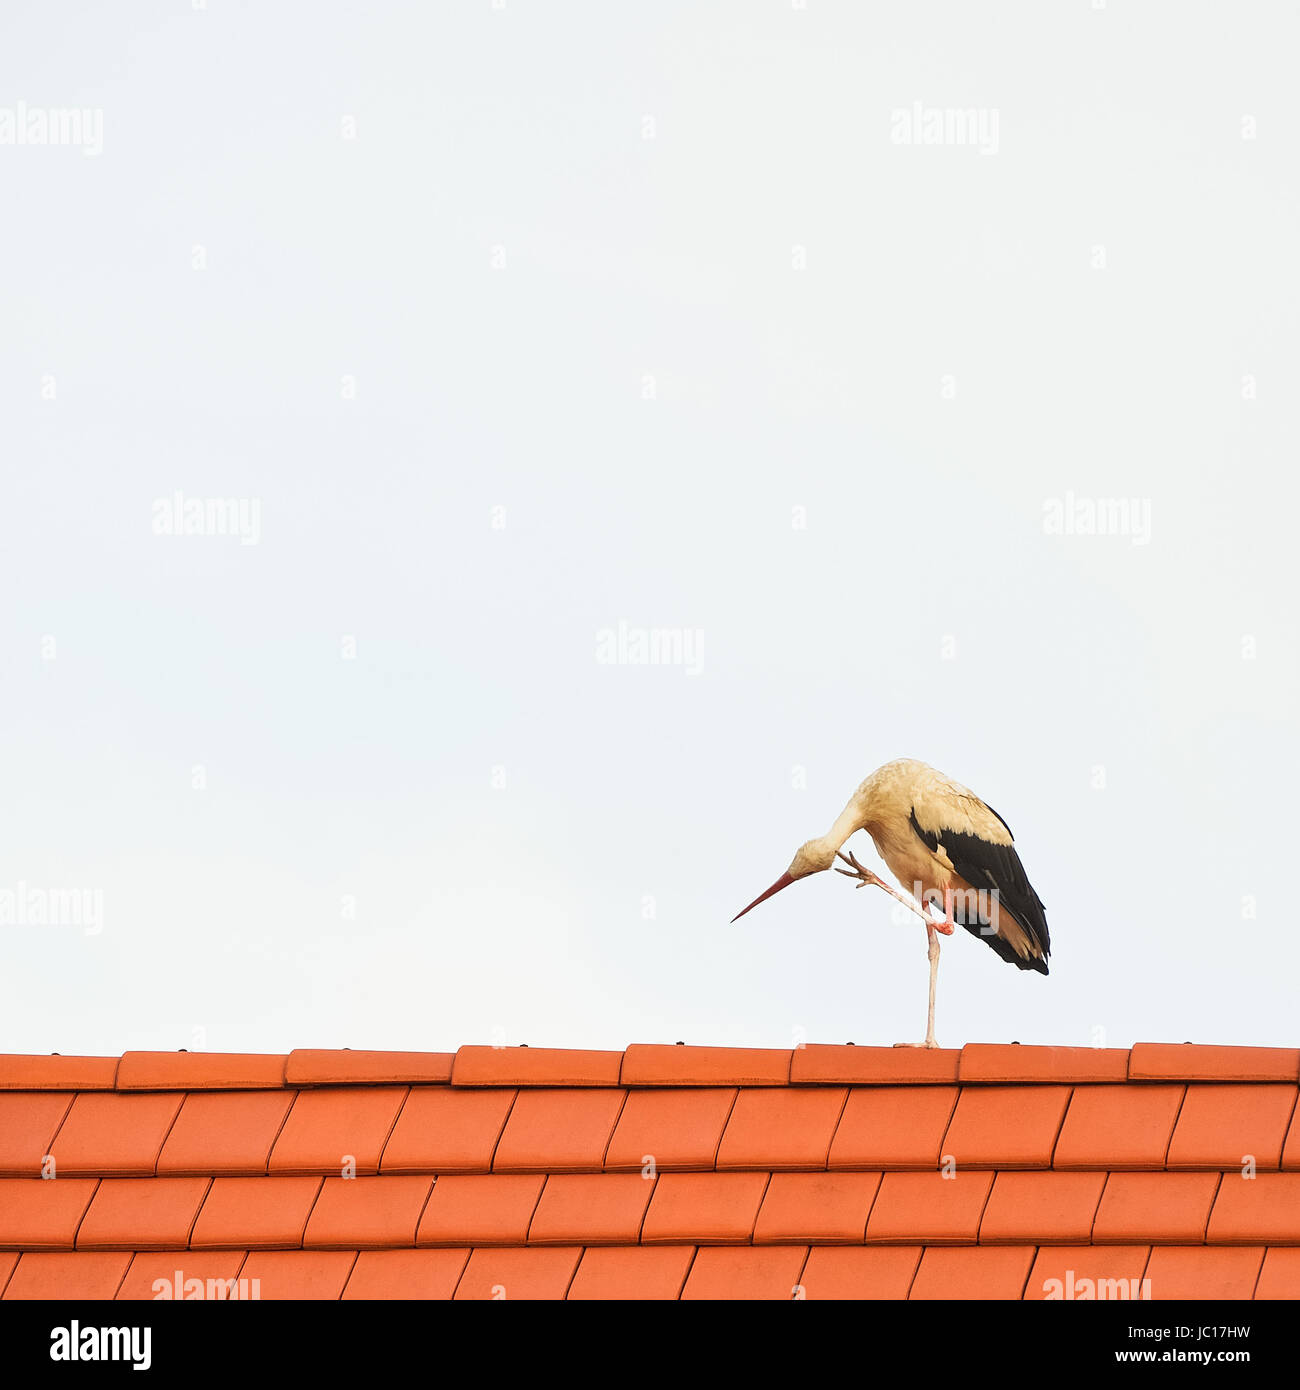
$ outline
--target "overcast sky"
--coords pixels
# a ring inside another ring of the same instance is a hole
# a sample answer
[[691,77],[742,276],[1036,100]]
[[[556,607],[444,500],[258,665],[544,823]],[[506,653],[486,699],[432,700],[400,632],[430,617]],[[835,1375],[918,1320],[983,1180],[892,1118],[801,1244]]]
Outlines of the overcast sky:
[[925,932],[880,894],[826,873],[728,924],[883,761],[919,757],[973,787],[1007,819],[1051,922],[1051,976],[1016,972],[964,932],[945,943],[939,979],[939,1040],[1128,1045],[1139,1039],[1293,1045],[1300,939],[1291,902],[1300,716],[1296,564],[1300,109],[1294,8],[1084,0],[1067,4],[639,3],[157,4],[29,6],[6,14],[0,54],[0,468],[0,1051],[440,1049],[476,1042],[618,1048],[636,1040],[748,1045],[920,1039],[925,1026]]

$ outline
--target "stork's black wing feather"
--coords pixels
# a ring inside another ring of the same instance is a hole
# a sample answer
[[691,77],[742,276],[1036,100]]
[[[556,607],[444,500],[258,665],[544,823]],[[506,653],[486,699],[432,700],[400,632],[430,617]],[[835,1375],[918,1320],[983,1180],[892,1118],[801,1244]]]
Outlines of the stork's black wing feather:
[[[965,929],[985,942],[1004,960],[1022,969],[1048,974],[1047,957],[1050,950],[1050,937],[1043,904],[1028,879],[1022,863],[1013,845],[1001,845],[978,836],[945,828],[938,832],[926,831],[919,825],[914,809],[909,817],[913,830],[933,853],[940,844],[957,873],[975,889],[996,890],[998,903],[1024,928],[1039,948],[1042,958],[1019,956],[1008,942],[991,930],[988,915],[978,913],[976,906],[956,905],[955,918]],[[1005,827],[1005,821],[989,808]]]

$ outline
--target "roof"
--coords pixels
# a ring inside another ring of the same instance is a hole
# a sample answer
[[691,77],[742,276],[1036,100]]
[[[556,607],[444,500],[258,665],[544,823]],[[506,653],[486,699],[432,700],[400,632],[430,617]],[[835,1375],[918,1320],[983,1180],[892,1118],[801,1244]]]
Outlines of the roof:
[[4,1298],[132,1299],[201,1294],[314,1299],[1076,1298],[1096,1280],[1148,1281],[1150,1298],[1300,1298],[1300,1049],[1146,1043],[1129,1050],[980,1044],[949,1051],[818,1045],[780,1050],[642,1044],[611,1052],[465,1046],[454,1054],[302,1050],[279,1056],[136,1052],[114,1057],[0,1056],[0,1287]]

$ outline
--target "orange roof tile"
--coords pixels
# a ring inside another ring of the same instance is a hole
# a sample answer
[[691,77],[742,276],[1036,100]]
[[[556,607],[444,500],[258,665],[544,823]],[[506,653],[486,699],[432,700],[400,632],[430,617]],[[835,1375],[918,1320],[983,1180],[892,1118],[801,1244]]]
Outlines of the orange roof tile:
[[642,1223],[657,1180],[636,1174],[559,1174],[548,1177],[528,1231],[529,1244],[579,1244],[590,1245],[634,1243],[639,1239]]
[[766,1086],[787,1084],[790,1080],[792,1050],[635,1044],[628,1047],[623,1056],[620,1080],[624,1086],[672,1085],[677,1086]]
[[732,1173],[669,1173],[659,1176],[642,1228],[642,1242],[647,1244],[720,1243],[749,1242],[770,1175],[764,1173],[736,1172]]
[[675,1300],[679,1298],[696,1251],[694,1246],[615,1246],[586,1248],[566,1297],[571,1300],[602,1301],[623,1300],[652,1301]]
[[530,1224],[546,1180],[544,1175],[453,1175],[436,1179],[416,1232],[419,1245],[522,1245],[526,1241]]
[[135,1254],[116,1294],[117,1300],[213,1300],[234,1298],[238,1291],[229,1287],[229,1281],[236,1280],[247,1254],[245,1250],[227,1250],[201,1253],[176,1248],[165,1253],[145,1252]]
[[1037,1168],[1051,1166],[1052,1154],[1071,1095],[1071,1088],[1053,1085],[1030,1086],[993,1086],[963,1087],[943,1142],[943,1151],[961,1167]]
[[352,1251],[252,1250],[240,1270],[239,1281],[248,1283],[249,1297],[264,1300],[341,1299],[358,1254]]
[[623,1054],[618,1052],[563,1050],[522,1047],[463,1046],[456,1054],[451,1076],[452,1083],[459,1086],[615,1086],[619,1084]]
[[99,1184],[97,1179],[60,1179],[2,1178],[0,1182],[0,1247],[34,1250],[72,1249],[78,1228]]
[[1213,1168],[1242,1166],[1252,1161],[1256,1168],[1279,1168],[1283,1144],[1295,1107],[1298,1088],[1294,1085],[1233,1085],[1190,1085],[1178,1117],[1166,1159],[1168,1168]]
[[475,1090],[446,1087],[418,1086],[411,1089],[384,1148],[380,1167],[383,1173],[489,1173],[495,1151],[516,1096],[514,1088],[489,1088]]
[[158,1176],[194,1174],[221,1176],[257,1175],[266,1173],[272,1148],[293,1103],[295,1092],[282,1091],[229,1091],[195,1092],[187,1094],[159,1155],[155,1170]]
[[342,1297],[346,1300],[451,1300],[471,1254],[468,1248],[455,1249],[383,1250],[360,1250]]
[[0,1092],[0,1176],[38,1176],[54,1136],[67,1114],[74,1098],[69,1092]]
[[621,1053],[522,1048],[462,1048],[457,1054],[301,1050],[282,1056],[137,1052],[118,1058],[0,1057],[0,1288],[6,1297],[153,1298],[156,1285],[190,1295],[267,1298],[1094,1298],[1101,1281],[1149,1279],[1152,1298],[1295,1298],[1300,1277],[1300,1051],[1145,1044],[1125,1050],[974,1044],[957,1051],[810,1045],[787,1050],[635,1045]]
[[698,1249],[681,1295],[682,1300],[790,1300],[795,1297],[808,1253],[807,1246],[769,1246],[765,1247],[709,1247]]
[[762,1201],[753,1234],[754,1244],[783,1243],[863,1243],[867,1220],[881,1180],[880,1173],[847,1173],[774,1173]]
[[959,1169],[950,1174],[886,1172],[883,1178],[868,1220],[865,1239],[869,1242],[905,1244],[928,1243],[938,1244],[973,1243],[977,1238],[981,1219],[995,1175],[992,1171]]
[[626,1096],[622,1089],[544,1089],[520,1091],[510,1112],[493,1158],[493,1172],[599,1171]]
[[930,1246],[924,1252],[909,1292],[909,1300],[950,1300],[956,1297],[971,1300],[1020,1300],[1024,1294],[1036,1253],[1034,1246],[981,1247],[969,1248]]
[[952,1084],[958,1080],[960,1052],[956,1050],[807,1044],[793,1051],[789,1078],[792,1084],[909,1085]]
[[725,1128],[716,1160],[716,1168],[820,1169],[826,1166],[830,1145],[847,1099],[847,1089],[834,1087],[786,1088],[746,1088],[739,1091]]
[[338,1050],[296,1049],[285,1060],[283,1084],[292,1087],[306,1087],[324,1085],[352,1085],[450,1083],[455,1054]]
[[206,1195],[190,1237],[190,1245],[195,1250],[245,1247],[251,1250],[267,1248],[300,1247],[307,1222],[324,1180],[319,1177],[216,1177]]
[[58,1177],[92,1173],[103,1176],[152,1176],[162,1147],[185,1098],[183,1092],[156,1092],[131,1094],[80,1092],[50,1146]]
[[1240,1300],[1253,1298],[1264,1255],[1264,1247],[1224,1247],[1154,1246],[1143,1277],[1150,1280],[1152,1300]]
[[959,1095],[956,1086],[900,1086],[856,1087],[851,1090],[829,1150],[828,1164],[833,1168],[935,1168],[939,1164],[943,1141]]
[[1182,1173],[1110,1172],[1093,1225],[1092,1243],[1128,1244],[1139,1241],[1162,1244],[1202,1243],[1221,1175],[1213,1172]]
[[81,1253],[75,1252],[29,1252],[22,1254],[5,1288],[3,1297],[5,1301],[32,1300],[110,1300],[114,1298],[132,1260],[131,1254],[106,1252]]
[[583,1252],[578,1246],[514,1249],[475,1248],[458,1283],[455,1299],[514,1301],[529,1300],[557,1300],[565,1298]]
[[656,1170],[708,1170],[715,1166],[719,1144],[739,1091],[734,1088],[689,1088],[630,1090],[606,1152],[604,1167],[609,1170],[641,1169],[652,1163]]
[[76,1249],[139,1250],[180,1249],[188,1245],[190,1232],[212,1180],[206,1177],[174,1177],[166,1178],[106,1178],[101,1180],[76,1234]]
[[801,1279],[806,1299],[857,1300],[902,1300],[907,1298],[923,1251],[921,1245],[866,1247],[816,1245],[811,1248]]
[[[1085,1245],[1041,1246],[1027,1281],[1023,1297],[1027,1300],[1063,1301],[1068,1300],[1098,1300],[1099,1284],[1105,1281],[1103,1292],[1107,1298],[1133,1299],[1142,1295],[1142,1282],[1151,1250],[1145,1245]],[[1111,1283],[1117,1280],[1125,1281],[1121,1286]]]
[[415,1246],[417,1228],[433,1185],[433,1180],[426,1176],[355,1177],[327,1177],[309,1217],[303,1240],[304,1247],[367,1249]]
[[1090,1085],[1075,1087],[1055,1148],[1053,1162],[1056,1168],[1093,1168],[1162,1169],[1186,1088],[1180,1085]]
[[284,1085],[284,1057],[255,1054],[208,1054],[182,1052],[130,1052],[123,1054],[117,1070],[115,1086],[118,1091],[162,1091],[192,1088],[207,1090],[245,1090],[261,1088],[278,1088]]
[[381,1154],[407,1096],[406,1087],[378,1087],[350,1087],[300,1091],[272,1148],[269,1164],[270,1173],[377,1174]]
[[982,1244],[1089,1244],[1095,1215],[1107,1177],[1105,1173],[1040,1171],[1036,1172],[1010,1171],[997,1173],[980,1224],[979,1239]]

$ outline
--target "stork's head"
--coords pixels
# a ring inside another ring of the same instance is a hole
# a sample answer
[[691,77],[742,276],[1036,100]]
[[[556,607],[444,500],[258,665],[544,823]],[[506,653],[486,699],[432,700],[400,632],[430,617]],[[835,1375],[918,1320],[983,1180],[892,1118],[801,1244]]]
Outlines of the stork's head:
[[831,867],[836,859],[836,847],[827,838],[806,841],[796,852],[787,871],[773,884],[732,920],[737,920],[766,899],[798,880]]

